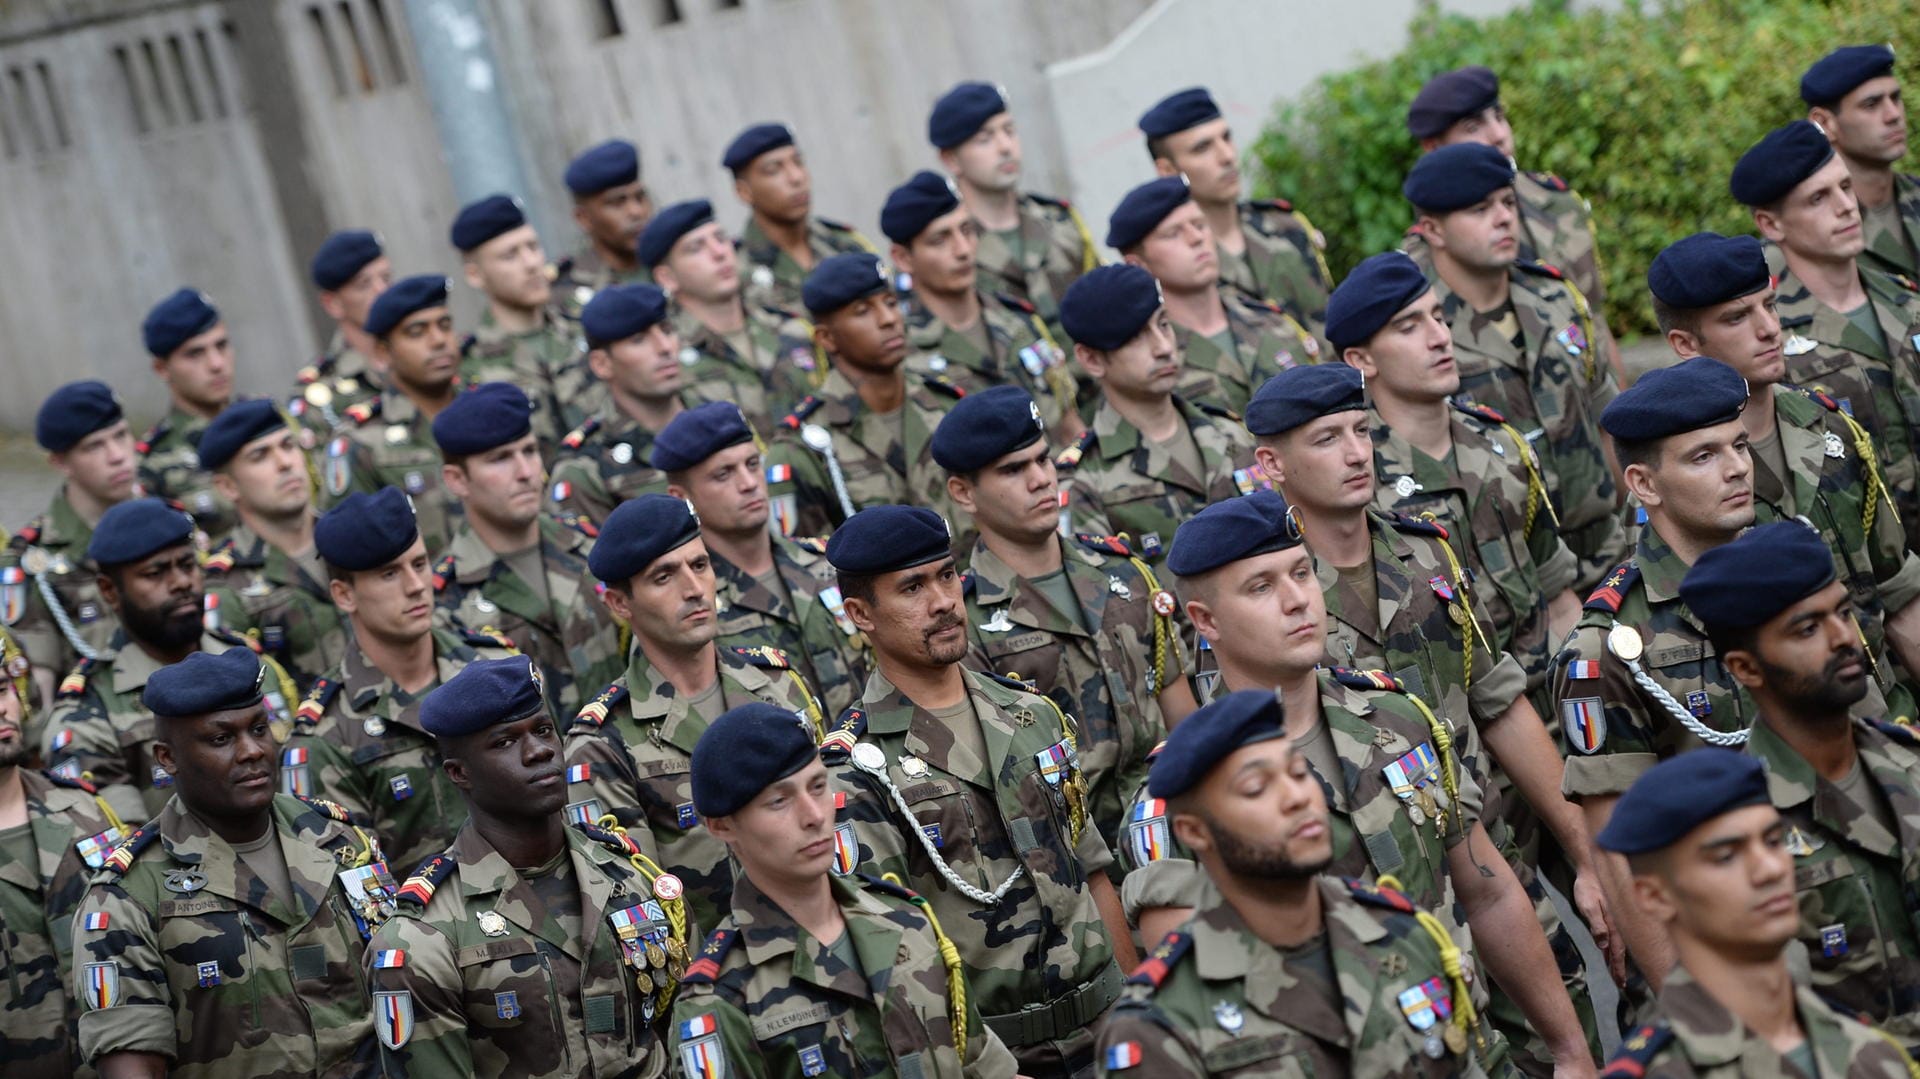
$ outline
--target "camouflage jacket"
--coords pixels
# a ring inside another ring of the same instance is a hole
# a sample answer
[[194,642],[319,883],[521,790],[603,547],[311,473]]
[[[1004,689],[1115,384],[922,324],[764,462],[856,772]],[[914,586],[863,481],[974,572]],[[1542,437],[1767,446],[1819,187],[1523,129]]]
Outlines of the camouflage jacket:
[[1246,494],[1269,484],[1254,460],[1254,443],[1236,417],[1174,396],[1174,402],[1199,452],[1204,474],[1193,475],[1162,448],[1149,442],[1104,399],[1085,434],[1055,458],[1057,467],[1067,472],[1069,518],[1074,531],[1121,536],[1144,559],[1155,564],[1163,557],[1178,525],[1214,502]]
[[318,577],[285,552],[267,542],[243,524],[238,524],[205,561],[208,624],[254,639],[265,653],[271,655],[291,674],[302,693],[322,674],[342,661],[350,635],[345,619],[333,604],[324,569]]
[[1860,256],[1861,264],[1882,272],[1920,279],[1920,177],[1897,173],[1894,177],[1894,197],[1899,224],[1899,229],[1886,227],[1879,215],[1869,216],[1862,207],[1863,227],[1866,233],[1866,247]]
[[391,911],[393,884],[377,843],[337,806],[276,795],[269,813],[293,892],[278,895],[232,847],[176,800],[107,856],[106,867],[95,876],[75,918],[74,988],[82,1010],[78,1025],[82,1055],[91,1062],[116,1051],[155,1053],[170,1059],[169,1075],[189,1079],[247,1079],[264,1075],[365,1076],[374,1072],[373,1024],[361,956],[369,928]]
[[711,558],[717,582],[716,603],[719,620],[718,645],[737,647],[770,646],[787,656],[822,703],[823,715],[837,715],[856,701],[872,664],[867,639],[844,613],[834,568],[826,561],[824,540],[803,538],[791,540],[775,534],[771,538],[775,568],[785,588],[777,594],[715,553]]
[[190,415],[175,406],[135,444],[139,455],[138,478],[144,493],[179,503],[192,515],[200,529],[212,537],[221,537],[238,522],[233,506],[213,488],[211,475],[201,467],[197,449],[201,437],[210,421]]
[[667,483],[665,475],[648,465],[655,433],[617,410],[609,399],[600,411],[564,436],[559,453],[551,469],[550,510],[563,516],[572,515],[583,518],[597,528],[618,504],[649,492],[664,493]]
[[[11,632],[34,666],[65,673],[84,657],[81,647],[93,652],[104,652],[118,629],[117,617],[104,601],[94,581],[100,570],[86,554],[93,530],[72,507],[63,488],[52,499],[47,510],[13,535],[0,558],[0,609]],[[53,614],[46,598],[51,592],[72,629],[71,635]]]
[[420,865],[400,888],[399,915],[382,925],[364,953],[384,1074],[395,1076],[486,1076],[501,1079],[590,1076],[606,1079],[656,1079],[667,1070],[655,1018],[673,992],[670,971],[686,961],[686,946],[648,876],[628,861],[635,852],[651,857],[644,835],[628,837],[600,830],[568,828],[562,868],[577,892],[577,922],[556,914],[529,881],[469,823],[445,852]]
[[1221,284],[1281,304],[1318,336],[1324,335],[1325,306],[1335,282],[1324,258],[1325,236],[1287,199],[1243,201],[1239,206],[1241,232],[1247,248],[1242,256],[1220,250]]
[[[914,305],[907,311],[908,371],[918,374],[941,376],[968,394],[999,384],[1014,384],[1028,392],[1040,409],[1042,421],[1050,431],[1061,432],[1066,415],[1075,411],[1078,387],[1066,352],[1059,347],[1035,308],[1024,300],[1008,294],[980,295],[980,316],[989,344],[983,353],[973,333],[956,331],[924,306]],[[1073,433],[1077,433],[1078,419],[1072,421]]]
[[[802,266],[775,243],[750,215],[737,243],[747,302],[753,306],[769,306],[787,311],[803,310],[802,285],[811,268]],[[875,249],[870,241],[851,226],[810,214],[806,228],[808,244],[814,266],[826,258],[839,253],[874,253]]]
[[688,976],[673,1012],[675,1075],[687,1079],[729,1074],[740,1079],[797,1079],[816,1075],[889,1077],[924,1076],[928,1079],[1011,1079],[1017,1069],[1011,1053],[981,1021],[971,998],[964,1003],[964,1058],[956,1051],[948,974],[941,957],[938,934],[902,888],[870,878],[832,880],[831,886],[859,967],[850,967],[743,876],[736,884],[733,911],[709,937]]
[[[1548,265],[1560,270],[1592,305],[1597,320],[1605,299],[1604,278],[1600,271],[1589,203],[1556,174],[1522,171],[1516,174],[1514,187],[1519,204],[1519,259]],[[1410,230],[1403,239],[1402,248],[1433,278],[1431,253],[1421,233]],[[1604,326],[1596,322],[1595,330],[1604,333]]]
[[[444,848],[467,815],[465,803],[443,772],[435,738],[419,726],[419,704],[429,690],[407,697],[354,646],[340,664],[316,682],[298,708],[292,734],[280,752],[279,782],[282,793],[327,798],[366,818],[397,866],[406,867]],[[512,654],[503,638],[434,630],[438,684],[443,684],[471,662]]]
[[1018,229],[1003,233],[982,228],[975,259],[982,292],[1010,294],[1032,305],[1058,343],[1070,341],[1059,320],[1059,304],[1068,287],[1080,276],[1100,264],[1099,250],[1078,211],[1066,201],[1025,191],[1019,197]]
[[363,354],[346,344],[343,334],[336,329],[325,350],[311,363],[299,369],[286,402],[289,413],[318,438],[341,424],[344,409],[378,396],[383,380]]
[[419,529],[430,558],[442,553],[455,523],[464,515],[459,502],[443,486],[441,476],[442,458],[431,431],[431,422],[406,395],[388,388],[375,399],[345,410],[346,425],[327,442],[322,462],[323,508],[329,508],[352,492],[372,493],[391,484],[411,496]]
[[508,333],[500,328],[490,309],[482,313],[476,329],[461,342],[460,376],[468,386],[496,380],[511,383],[525,392],[533,404],[532,429],[547,461],[551,462],[562,436],[585,417],[572,411],[582,390],[577,369],[584,366],[585,338],[579,324],[555,305],[542,312],[540,326],[522,333]]
[[559,259],[549,270],[553,280],[552,299],[569,318],[577,320],[581,311],[597,292],[616,284],[652,284],[648,268],[636,265],[632,270],[618,271],[610,267],[590,243],[583,243],[576,251]]
[[736,404],[757,433],[770,434],[775,421],[800,402],[824,375],[825,361],[815,352],[810,323],[800,315],[776,308],[746,306],[745,330],[753,351],[742,356],[730,340],[676,306],[672,318],[682,344],[680,360],[687,369],[682,397],[692,404],[726,400]]
[[1175,322],[1173,333],[1182,356],[1183,373],[1174,393],[1188,401],[1242,415],[1257,388],[1281,370],[1317,362],[1322,354],[1321,343],[1290,314],[1277,304],[1226,287],[1220,290],[1231,348],[1225,350],[1214,338],[1202,336]]

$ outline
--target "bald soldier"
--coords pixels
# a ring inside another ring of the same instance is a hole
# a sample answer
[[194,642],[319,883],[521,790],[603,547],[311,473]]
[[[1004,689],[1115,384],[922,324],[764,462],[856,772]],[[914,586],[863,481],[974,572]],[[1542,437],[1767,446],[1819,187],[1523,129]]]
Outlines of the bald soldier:
[[1825,133],[1850,173],[1866,240],[1860,258],[1873,268],[1914,279],[1920,278],[1920,178],[1893,171],[1908,149],[1908,122],[1902,87],[1895,73],[1895,51],[1891,44],[1843,46],[1811,65],[1800,79],[1800,96],[1808,107],[1808,118]]

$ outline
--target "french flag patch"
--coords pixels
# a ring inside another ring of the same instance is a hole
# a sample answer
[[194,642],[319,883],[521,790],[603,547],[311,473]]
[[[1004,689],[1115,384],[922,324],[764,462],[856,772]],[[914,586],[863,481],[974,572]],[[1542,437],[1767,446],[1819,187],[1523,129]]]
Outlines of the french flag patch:
[[769,484],[790,481],[792,477],[792,467],[788,464],[783,463],[766,466],[766,480]]
[[589,763],[581,763],[567,767],[566,773],[566,782],[570,784],[589,781],[591,772]]
[[1573,660],[1568,663],[1567,675],[1569,679],[1581,680],[1598,679],[1600,675],[1600,666],[1598,660]]
[[1139,1065],[1142,1059],[1142,1050],[1137,1042],[1127,1041],[1110,1046],[1105,1053],[1105,1069],[1111,1071],[1128,1069]]
[[74,732],[68,728],[64,728],[57,732],[51,741],[51,749],[57,752],[71,745],[75,737]]
[[377,950],[374,954],[372,965],[374,969],[389,969],[400,968],[405,965],[405,951],[397,948],[392,950]]
[[105,931],[109,925],[109,914],[105,912],[91,912],[85,916],[83,924],[85,930],[92,931]]

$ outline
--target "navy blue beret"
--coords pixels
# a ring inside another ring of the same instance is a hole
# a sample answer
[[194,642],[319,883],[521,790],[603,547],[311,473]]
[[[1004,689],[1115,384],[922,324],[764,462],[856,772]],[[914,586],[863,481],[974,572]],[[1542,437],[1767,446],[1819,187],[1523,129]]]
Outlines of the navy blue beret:
[[1320,417],[1346,411],[1365,410],[1364,377],[1359,371],[1343,363],[1326,363],[1286,369],[1265,381],[1254,394],[1245,412],[1245,426],[1256,436],[1278,435],[1292,430]]
[[200,651],[189,654],[184,660],[161,668],[150,675],[141,693],[141,704],[156,716],[174,718],[198,717],[217,712],[250,708],[262,700],[266,669],[254,652],[242,645],[217,654]]
[[1098,267],[1082,275],[1069,286],[1060,303],[1060,317],[1063,327],[1074,341],[1103,352],[1115,351],[1133,339],[1165,303],[1159,282],[1143,268],[1123,262]]
[[655,437],[648,464],[661,472],[676,472],[699,464],[723,449],[753,441],[755,435],[737,404],[728,401],[713,401],[682,410]]
[[1476,142],[1451,144],[1431,151],[1418,160],[1403,183],[1403,195],[1415,208],[1434,213],[1445,213],[1477,205],[1497,191],[1513,185],[1517,173],[1512,160],[1496,148]]
[[1222,117],[1222,113],[1206,88],[1194,87],[1179,91],[1159,101],[1139,118],[1138,127],[1148,139],[1158,139]]
[[686,501],[656,491],[622,503],[609,514],[589,555],[589,570],[604,584],[623,584],[642,573],[660,557],[684,545],[700,535],[699,521]]
[[936,149],[950,149],[968,140],[993,117],[1009,110],[1003,91],[995,85],[977,81],[959,83],[940,97],[931,110],[928,122],[928,139]]
[[373,493],[357,492],[349,495],[317,520],[314,538],[317,551],[324,561],[345,571],[354,572],[376,569],[394,561],[407,552],[419,536],[415,510],[409,497],[397,487],[387,486]]
[[1284,498],[1273,490],[1259,489],[1247,495],[1213,503],[1178,526],[1165,563],[1169,571],[1181,577],[1206,573],[1237,561],[1298,546],[1303,538]]
[[1699,556],[1683,578],[1678,591],[1684,603],[1706,627],[1747,628],[1759,626],[1833,582],[1836,575],[1832,552],[1819,534],[1798,519],[1789,519],[1756,526],[1731,542],[1710,549]]
[[1409,133],[1416,139],[1437,138],[1459,120],[1476,114],[1498,102],[1500,89],[1497,75],[1484,66],[1469,66],[1437,74],[1425,84],[1410,103],[1406,123]]
[[630,141],[612,139],[595,145],[576,156],[566,168],[563,179],[569,190],[577,197],[590,196],[612,188],[634,183],[639,179],[640,164],[638,150]]
[[1233,692],[1193,712],[1168,735],[1150,767],[1147,790],[1153,798],[1170,798],[1186,793],[1200,784],[1216,764],[1244,746],[1285,736],[1285,712],[1276,691],[1249,689]]
[[1717,359],[1698,355],[1677,364],[1648,372],[1606,406],[1600,420],[1602,428],[1616,438],[1629,442],[1644,442],[1737,420],[1749,396],[1748,383],[1738,372]]
[[533,404],[522,389],[509,382],[497,381],[480,384],[461,393],[434,418],[431,427],[433,437],[444,457],[462,457],[482,453],[530,434]]
[[694,809],[703,817],[725,817],[747,806],[771,785],[798,772],[820,756],[811,726],[795,712],[759,701],[727,710],[700,735],[691,757],[691,790]]
[[1665,759],[1641,775],[1617,801],[1607,825],[1594,837],[1597,847],[1627,856],[1648,853],[1669,847],[1699,826],[1736,809],[1770,804],[1765,768],[1759,759],[1744,753],[1717,747],[1699,747]]
[[1017,385],[1001,384],[964,396],[937,424],[931,440],[931,452],[937,464],[951,473],[970,473],[985,467],[1006,455],[1033,445],[1043,438],[1046,430],[1036,403],[1028,392]]
[[1816,125],[1804,118],[1774,129],[1741,156],[1730,175],[1729,190],[1735,200],[1748,207],[1763,207],[1777,203],[1831,159],[1835,151],[1827,135]]
[[1371,256],[1361,262],[1330,295],[1326,308],[1326,335],[1336,349],[1363,346],[1398,313],[1426,293],[1432,285],[1411,258],[1402,252],[1390,251]]
[[525,225],[528,221],[518,199],[507,194],[494,194],[468,204],[460,209],[451,226],[449,235],[452,246],[464,253],[470,252],[498,236]]
[[1804,102],[1810,106],[1830,107],[1837,104],[1861,84],[1871,79],[1892,74],[1895,63],[1894,48],[1889,44],[1840,47],[1817,61],[1804,73],[1800,82],[1800,94]]
[[195,526],[191,517],[159,497],[146,497],[119,503],[107,509],[96,525],[87,547],[87,555],[101,566],[119,566],[141,561],[163,550],[192,542]]
[[827,547],[828,562],[843,573],[868,576],[904,570],[946,558],[952,554],[952,538],[947,522],[940,515],[924,507],[882,503],[855,513],[830,536]]
[[200,467],[208,471],[216,471],[222,468],[248,443],[287,426],[287,418],[272,399],[254,398],[233,403],[212,420],[203,432],[197,448]]
[[492,727],[525,719],[546,709],[543,677],[533,659],[525,654],[500,658],[476,660],[463,667],[450,679],[428,693],[422,701],[419,713],[420,726],[440,739],[470,735]]
[[648,222],[637,243],[637,257],[641,264],[651,267],[664,263],[676,243],[689,232],[714,220],[713,209],[708,199],[693,199],[674,203],[657,212]]
[[1191,199],[1189,184],[1183,174],[1158,178],[1131,189],[1118,203],[1110,216],[1106,241],[1109,246],[1124,251],[1140,243],[1172,212]]
[[1761,241],[1751,236],[1728,237],[1706,231],[1683,238],[1662,250],[1654,259],[1646,276],[1651,294],[1667,306],[1683,311],[1706,308],[1760,291],[1771,284],[1771,276]]
[[375,337],[382,337],[393,331],[402,321],[418,311],[447,306],[450,293],[449,280],[443,275],[417,275],[400,279],[379,295],[369,309],[364,326],[366,332]]
[[880,217],[880,227],[883,234],[897,244],[908,245],[936,219],[956,209],[960,204],[959,196],[950,178],[922,169],[913,175],[907,182],[892,190],[885,201]]
[[181,288],[156,304],[147,314],[142,325],[143,340],[148,353],[157,358],[166,358],[193,336],[206,332],[219,323],[220,315],[203,293],[194,288]]
[[668,299],[661,289],[649,284],[615,285],[598,291],[581,310],[580,322],[590,348],[602,348],[635,336],[666,320],[668,313]]
[[890,288],[892,284],[880,259],[874,255],[863,251],[833,255],[819,262],[803,281],[802,290],[803,304],[814,318],[829,314],[858,300]]
[[722,166],[737,175],[754,160],[767,152],[794,144],[795,140],[790,129],[782,123],[764,123],[751,126],[739,133],[728,145],[723,155]]
[[357,229],[337,231],[326,238],[310,262],[310,275],[315,287],[332,292],[344,286],[367,265],[383,255],[382,243],[372,231]]
[[35,438],[42,448],[54,453],[64,452],[88,436],[121,420],[123,412],[112,388],[99,380],[84,380],[65,384],[54,391],[42,404],[36,415]]

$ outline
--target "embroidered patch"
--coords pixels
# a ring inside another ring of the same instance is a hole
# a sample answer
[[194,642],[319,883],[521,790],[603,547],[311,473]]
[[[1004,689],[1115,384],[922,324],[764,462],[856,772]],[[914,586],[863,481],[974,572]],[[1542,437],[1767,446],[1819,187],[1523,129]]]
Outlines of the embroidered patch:
[[1600,666],[1597,660],[1573,660],[1568,663],[1567,670],[1567,677],[1572,680],[1588,680],[1600,678]]
[[712,1014],[708,1013],[683,1021],[678,1030],[683,1068],[689,1079],[723,1079],[730,1075],[729,1065],[718,1035],[716,1022]]
[[676,806],[677,825],[683,830],[687,830],[696,826],[698,822],[698,815],[694,808],[693,803],[687,802]]
[[395,969],[404,967],[406,954],[403,949],[383,949],[375,951],[372,964],[374,969]]
[[116,962],[86,963],[83,981],[85,1002],[89,1010],[100,1010],[113,1007],[120,1002],[118,966]]
[[1123,1070],[1138,1066],[1143,1058],[1141,1047],[1137,1042],[1127,1041],[1107,1047],[1104,1058],[1104,1066],[1108,1071]]
[[589,763],[584,762],[576,765],[569,766],[566,771],[566,782],[570,784],[588,782],[591,776],[591,768]]
[[1562,725],[1570,746],[1583,754],[1596,753],[1604,744],[1606,733],[1606,722],[1601,699],[1597,697],[1568,698],[1562,702]]
[[521,1014],[521,1010],[518,1000],[516,991],[503,991],[495,993],[496,1017],[503,1019],[517,1019]]
[[374,993],[374,1013],[377,1031],[381,1044],[391,1050],[398,1050],[408,1043],[413,1032],[413,1011],[410,991],[382,991]]
[[831,870],[834,875],[843,876],[850,874],[858,863],[858,844],[854,828],[851,822],[843,822],[836,825],[834,834],[835,848]]
[[1145,798],[1133,806],[1126,828],[1128,848],[1135,866],[1143,866],[1167,857],[1172,849],[1164,799]]
[[86,915],[83,921],[83,928],[88,931],[105,931],[109,925],[109,914],[105,912],[93,912]]

